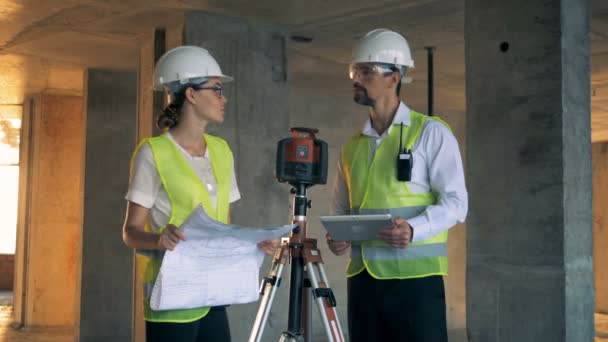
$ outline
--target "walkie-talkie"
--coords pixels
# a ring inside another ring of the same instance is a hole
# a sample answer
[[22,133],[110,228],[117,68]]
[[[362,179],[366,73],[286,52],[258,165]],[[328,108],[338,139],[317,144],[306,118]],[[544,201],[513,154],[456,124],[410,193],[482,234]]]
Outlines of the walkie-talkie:
[[405,147],[402,147],[402,143],[403,123],[401,123],[400,137],[399,144],[399,149],[397,159],[397,180],[400,181],[407,182],[411,181],[411,173],[413,165],[413,160],[411,150],[406,150]]

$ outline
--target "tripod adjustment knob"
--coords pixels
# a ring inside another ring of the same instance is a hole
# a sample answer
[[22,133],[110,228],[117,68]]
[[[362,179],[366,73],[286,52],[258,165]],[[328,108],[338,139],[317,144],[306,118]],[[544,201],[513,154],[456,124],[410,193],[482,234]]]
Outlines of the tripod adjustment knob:
[[271,276],[273,277],[264,277],[262,281],[258,293],[263,296],[265,293],[265,289],[267,284],[271,284],[273,286],[277,286],[277,288],[280,284],[280,280],[279,278],[277,282],[277,277],[275,276]]
[[318,289],[314,289],[313,293],[315,297],[316,298],[323,297],[327,298],[328,303],[331,307],[335,307],[337,304],[335,297],[332,290],[329,288],[316,288]]

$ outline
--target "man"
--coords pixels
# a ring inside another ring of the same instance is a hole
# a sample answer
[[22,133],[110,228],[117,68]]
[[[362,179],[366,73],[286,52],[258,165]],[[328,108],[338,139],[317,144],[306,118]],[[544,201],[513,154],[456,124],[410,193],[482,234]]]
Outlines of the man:
[[414,65],[408,43],[399,33],[379,28],[368,33],[354,50],[349,70],[352,82],[355,102],[369,107],[369,117],[362,130],[343,146],[332,196],[332,208],[335,214],[369,214],[390,212],[395,219],[393,224],[380,232],[377,241],[368,241],[358,244],[334,240],[327,234],[329,249],[336,255],[344,255],[350,250],[351,258],[347,269],[348,283],[348,321],[351,341],[386,341],[447,342],[446,314],[443,276],[447,274],[447,230],[465,219],[468,207],[462,162],[457,142],[446,123],[437,118],[426,116],[411,110],[399,98],[401,83],[407,83],[406,70]]

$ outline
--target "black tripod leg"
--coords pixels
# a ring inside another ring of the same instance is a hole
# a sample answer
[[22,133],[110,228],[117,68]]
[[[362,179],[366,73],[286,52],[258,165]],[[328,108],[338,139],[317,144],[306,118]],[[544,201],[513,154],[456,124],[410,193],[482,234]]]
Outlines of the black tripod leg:
[[301,322],[302,300],[303,278],[303,258],[300,256],[292,256],[290,286],[289,308],[288,325],[288,332],[292,334],[299,335],[301,334]]

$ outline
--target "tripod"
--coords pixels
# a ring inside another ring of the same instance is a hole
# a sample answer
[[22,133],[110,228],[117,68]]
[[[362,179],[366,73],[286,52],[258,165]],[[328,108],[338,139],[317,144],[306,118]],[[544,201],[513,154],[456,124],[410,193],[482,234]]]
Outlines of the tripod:
[[[333,342],[344,342],[344,338],[335,308],[336,302],[333,292],[329,286],[320,252],[317,247],[317,239],[306,239],[306,211],[310,206],[311,202],[306,198],[306,184],[296,183],[290,192],[294,194],[293,209],[293,222],[298,224],[289,238],[284,238],[280,248],[275,252],[269,276],[263,279],[260,288],[260,294],[263,296],[248,342],[260,342],[278,286],[280,287],[282,271],[291,255],[291,270],[288,321],[288,329],[281,334],[280,342],[292,341],[298,342],[310,339],[310,330],[311,320],[308,302],[310,301],[306,287],[309,286],[319,310],[328,341]],[[302,326],[306,326],[308,331],[303,333]],[[303,277],[305,271],[307,278]]]

